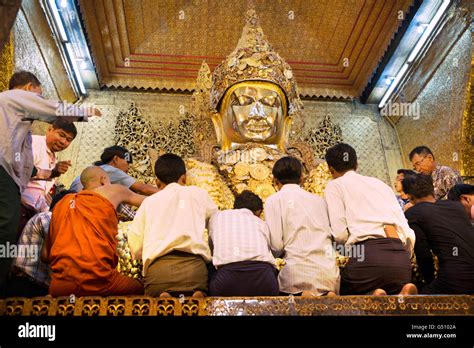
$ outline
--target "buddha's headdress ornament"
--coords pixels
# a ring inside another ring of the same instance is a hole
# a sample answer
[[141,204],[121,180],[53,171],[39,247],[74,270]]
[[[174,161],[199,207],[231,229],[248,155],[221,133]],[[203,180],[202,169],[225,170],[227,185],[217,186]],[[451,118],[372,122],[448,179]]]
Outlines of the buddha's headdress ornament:
[[287,99],[288,110],[285,110],[287,116],[299,117],[303,108],[303,105],[299,97],[297,84],[290,66],[273,48],[267,40],[259,24],[259,20],[254,9],[249,9],[246,14],[246,24],[243,29],[242,35],[234,51],[215,69],[212,79],[212,87],[210,93],[210,106],[213,112],[219,112],[219,105],[228,88],[237,83],[245,81],[264,81],[271,82],[279,86],[284,93]]

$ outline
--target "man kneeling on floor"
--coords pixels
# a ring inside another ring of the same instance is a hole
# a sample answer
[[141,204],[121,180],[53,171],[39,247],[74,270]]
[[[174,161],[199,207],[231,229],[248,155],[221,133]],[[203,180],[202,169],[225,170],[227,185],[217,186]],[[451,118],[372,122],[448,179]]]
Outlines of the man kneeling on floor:
[[278,273],[275,267],[275,261],[270,248],[270,234],[267,224],[259,218],[263,210],[263,202],[258,196],[249,191],[244,191],[235,198],[234,209],[217,212],[211,218],[209,225],[209,234],[213,247],[213,263],[217,270],[210,278],[209,287],[211,296],[275,296],[279,295]]
[[143,264],[143,273],[145,281],[145,294],[149,296],[193,295],[195,297],[204,297],[208,287],[208,272],[206,263],[211,262],[211,255],[205,232],[207,222],[213,213],[217,210],[217,206],[206,191],[195,186],[186,186],[186,170],[184,161],[178,156],[173,154],[164,154],[158,158],[155,164],[155,171],[157,185],[160,191],[146,198],[138,210],[128,233],[128,240],[132,256],[136,259],[142,258]]
[[85,189],[77,194],[69,194],[57,204],[53,210],[50,227],[50,231],[42,251],[42,260],[50,263],[51,272],[51,282],[49,290],[52,296],[67,296],[71,294],[82,296],[137,295],[143,294],[143,286],[139,281],[121,274],[117,270],[118,258],[116,254],[118,223],[116,209],[121,202],[139,207],[145,197],[135,193],[121,185],[111,184],[107,175],[103,169],[94,166],[86,168],[81,175],[81,181]]

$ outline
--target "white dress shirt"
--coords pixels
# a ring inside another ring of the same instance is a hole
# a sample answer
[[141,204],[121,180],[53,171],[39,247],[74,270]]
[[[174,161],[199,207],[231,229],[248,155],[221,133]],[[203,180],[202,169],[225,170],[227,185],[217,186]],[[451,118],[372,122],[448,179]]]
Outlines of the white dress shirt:
[[278,192],[268,197],[265,206],[265,218],[270,230],[271,249],[276,253],[283,252],[283,257],[286,262],[279,274],[280,291],[287,293],[294,294],[307,290],[311,291],[317,295],[321,295],[330,291],[339,292],[339,270],[336,264],[336,258],[333,246],[326,205],[323,199],[316,195],[308,192],[295,184],[287,184]]
[[[49,180],[31,180],[29,181],[25,190],[22,194],[22,201],[27,205],[39,212],[44,212],[49,211],[49,205],[47,199],[49,192],[56,182],[56,178]],[[34,165],[37,169],[52,171],[55,167],[58,161],[54,152],[53,152],[47,147],[46,136],[32,135],[32,142]]]
[[173,251],[180,251],[202,256],[206,262],[211,262],[211,254],[205,231],[207,221],[218,208],[206,191],[194,186],[182,186],[176,183],[171,183],[160,191],[146,198],[138,210],[135,217],[128,230],[128,240],[133,259],[143,259],[143,275],[145,276],[149,265],[157,258]]
[[211,218],[209,222],[209,235],[213,245],[213,264],[218,268],[219,266],[231,263],[245,261],[258,261],[267,262],[273,265],[275,260],[270,249],[270,239],[268,226],[265,222],[256,216],[248,209],[235,209],[216,212]]
[[342,176],[329,182],[326,187],[324,195],[327,202],[332,231],[337,243],[351,245],[365,240],[377,238],[385,238],[384,225],[395,223],[398,235],[407,250],[413,251],[415,240],[414,231],[410,228],[404,215],[391,188],[380,180],[372,177],[363,176],[353,171],[348,171]]

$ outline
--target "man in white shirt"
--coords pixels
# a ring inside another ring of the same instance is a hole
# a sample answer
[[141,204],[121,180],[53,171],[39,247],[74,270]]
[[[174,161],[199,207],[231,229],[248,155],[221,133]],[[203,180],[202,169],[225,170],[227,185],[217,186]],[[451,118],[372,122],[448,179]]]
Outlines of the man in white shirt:
[[344,245],[344,250],[349,258],[348,262],[341,273],[341,295],[353,295],[372,294],[376,295],[395,294],[414,294],[418,291],[415,286],[410,283],[412,272],[410,258],[415,242],[415,236],[413,230],[409,228],[407,221],[391,188],[378,179],[357,174],[357,156],[355,150],[349,145],[340,143],[327,150],[325,157],[334,180],[329,182],[325,190],[325,198],[327,203],[332,232],[336,243]]
[[58,177],[66,172],[71,165],[71,161],[58,161],[56,153],[65,150],[77,135],[77,130],[74,124],[65,120],[64,118],[59,118],[48,128],[45,136],[35,135],[32,136],[32,142],[34,165],[38,173],[38,179],[30,179],[25,189],[22,194],[22,204],[19,233],[21,233],[23,228],[31,217],[37,213],[49,211],[49,207],[51,200],[51,190],[54,186]]
[[286,263],[278,275],[281,293],[306,296],[335,295],[339,290],[339,270],[336,264],[336,258],[333,246],[326,205],[323,199],[302,189],[299,185],[303,182],[302,165],[295,157],[283,157],[275,163],[272,173],[280,191],[268,197],[265,206],[265,218],[270,230],[271,247],[274,253],[281,254]]
[[208,272],[206,263],[211,262],[211,254],[206,234],[206,224],[213,213],[217,211],[217,206],[206,191],[194,186],[185,186],[186,180],[186,170],[184,162],[179,156],[172,154],[164,154],[158,158],[155,164],[156,183],[160,191],[146,198],[137,212],[135,218],[128,231],[128,240],[131,253],[134,259],[142,259],[145,284],[145,294],[151,296],[170,296],[170,294],[191,294],[196,297],[203,297],[208,287]]
[[268,225],[259,217],[263,210],[263,202],[259,197],[250,191],[244,191],[234,200],[234,209],[217,212],[211,217],[209,224],[209,235],[213,248],[213,263],[217,270],[210,278],[209,286],[210,296],[278,296],[279,290],[275,260],[270,249],[270,239]]

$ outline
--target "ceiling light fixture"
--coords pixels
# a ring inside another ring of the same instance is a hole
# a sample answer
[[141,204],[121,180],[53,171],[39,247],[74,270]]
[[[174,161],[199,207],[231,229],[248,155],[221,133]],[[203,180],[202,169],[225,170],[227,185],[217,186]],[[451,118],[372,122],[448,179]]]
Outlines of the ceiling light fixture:
[[451,0],[443,0],[441,4],[429,24],[419,24],[417,28],[417,32],[419,29],[418,28],[424,28],[423,33],[411,52],[408,57],[408,58],[399,71],[382,98],[379,104],[379,108],[383,108],[390,97],[404,76],[412,62],[415,60],[429,38],[431,34],[439,22],[441,18],[450,4]]

